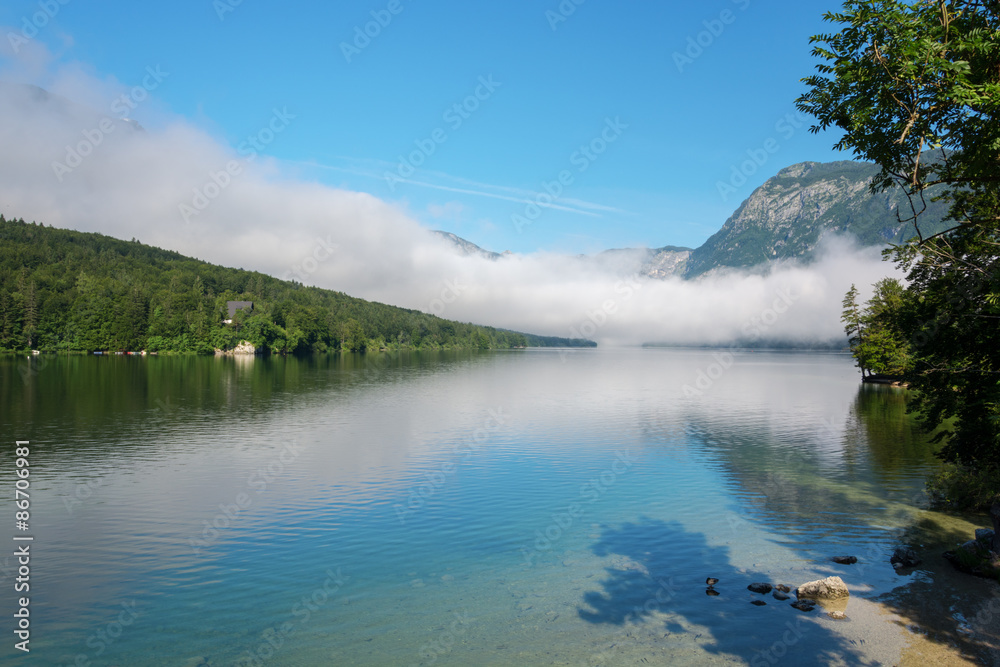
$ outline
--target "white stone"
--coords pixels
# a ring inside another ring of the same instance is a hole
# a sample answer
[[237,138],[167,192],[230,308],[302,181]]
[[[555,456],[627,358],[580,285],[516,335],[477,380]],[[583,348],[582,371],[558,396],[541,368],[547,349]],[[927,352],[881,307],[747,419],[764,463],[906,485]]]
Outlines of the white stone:
[[850,593],[846,585],[840,577],[832,576],[824,579],[806,583],[800,586],[796,590],[796,594],[798,598],[806,598],[824,600],[834,600],[849,597]]

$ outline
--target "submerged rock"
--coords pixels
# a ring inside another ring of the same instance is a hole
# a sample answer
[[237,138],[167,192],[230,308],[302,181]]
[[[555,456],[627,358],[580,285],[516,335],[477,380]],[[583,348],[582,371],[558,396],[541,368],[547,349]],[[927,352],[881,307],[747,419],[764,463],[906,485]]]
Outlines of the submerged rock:
[[759,599],[755,599],[751,601],[751,605],[752,604],[756,606],[765,606],[768,604],[764,601]]
[[777,590],[784,593],[788,593],[792,590],[789,586],[782,584],[778,584],[773,587]]
[[780,601],[785,601],[791,598],[789,595],[776,589],[772,594],[774,598]]
[[804,598],[830,600],[834,600],[849,597],[850,593],[846,585],[840,577],[832,576],[824,579],[806,583],[800,586],[796,590],[796,594],[799,599]]
[[831,619],[838,620],[845,620],[846,616],[845,612],[841,611],[832,611],[827,614]]
[[856,564],[858,561],[857,557],[851,556],[837,556],[832,558],[832,561],[839,564]]
[[920,564],[921,561],[915,550],[908,546],[901,546],[896,548],[890,560],[893,565],[899,567],[914,567]]
[[719,596],[720,594],[717,590],[711,587],[706,588],[706,595],[711,596]]
[[804,612],[812,612],[815,608],[816,604],[809,600],[803,599],[795,602],[791,604],[792,607]]
[[772,591],[772,585],[767,583],[751,583],[747,588],[752,592],[762,594],[766,594]]

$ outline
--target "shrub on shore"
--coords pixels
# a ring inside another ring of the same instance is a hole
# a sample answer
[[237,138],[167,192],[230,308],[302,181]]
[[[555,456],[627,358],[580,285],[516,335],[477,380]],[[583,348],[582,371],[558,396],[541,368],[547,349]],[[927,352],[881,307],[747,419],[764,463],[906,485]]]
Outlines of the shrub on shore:
[[951,464],[929,478],[927,484],[927,489],[933,506],[937,508],[971,512],[988,512],[992,504],[1000,498],[1000,470],[994,467],[976,468]]

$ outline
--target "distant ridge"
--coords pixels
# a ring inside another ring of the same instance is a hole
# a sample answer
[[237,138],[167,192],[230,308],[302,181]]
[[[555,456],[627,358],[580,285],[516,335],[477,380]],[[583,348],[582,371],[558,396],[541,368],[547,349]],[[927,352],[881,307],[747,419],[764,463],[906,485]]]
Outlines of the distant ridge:
[[[716,233],[697,249],[669,245],[657,248],[632,248],[610,249],[583,259],[622,267],[628,265],[635,273],[655,279],[664,279],[674,276],[690,279],[727,268],[746,269],[785,259],[813,260],[820,241],[827,233],[851,234],[864,247],[903,243],[917,234],[912,223],[901,223],[897,211],[905,218],[908,205],[904,192],[896,189],[873,195],[868,185],[880,170],[875,164],[855,161],[838,161],[829,163],[805,162],[786,167],[753,191]],[[929,235],[945,230],[946,205],[928,200],[928,207],[920,219],[921,233]],[[435,231],[466,255],[478,255],[494,261],[503,255],[484,249],[449,232]]]
[[[246,270],[219,266],[141,243],[5,218],[0,214],[0,350],[35,350],[77,352],[116,351],[213,354],[216,350],[231,350],[247,339],[258,352],[291,354],[398,349],[498,349],[541,346],[595,346],[594,342],[540,336],[443,319],[427,313],[378,303]],[[226,311],[229,302],[254,302],[253,312],[233,317]]]
[[[841,161],[828,163],[804,162],[784,168],[754,191],[739,207],[718,232],[693,252],[684,269],[684,277],[691,278],[722,268],[747,268],[780,259],[813,260],[820,239],[827,233],[850,233],[864,246],[884,246],[905,241],[916,235],[912,223],[900,223],[897,211],[908,206],[905,195],[901,190],[895,189],[874,195],[869,190],[869,184],[880,169],[875,164],[853,161]],[[947,211],[942,203],[930,203],[921,220],[923,234],[932,234],[947,228],[942,221]]]

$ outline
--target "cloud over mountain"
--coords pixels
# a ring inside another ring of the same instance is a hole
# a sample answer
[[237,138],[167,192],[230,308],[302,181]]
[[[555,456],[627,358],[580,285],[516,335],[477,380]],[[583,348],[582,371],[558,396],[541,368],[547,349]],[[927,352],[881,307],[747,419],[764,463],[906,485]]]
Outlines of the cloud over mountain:
[[[269,146],[295,123],[294,115],[278,107],[247,140],[232,147],[191,122],[156,108],[155,87],[168,73],[151,68],[140,86],[128,87],[92,76],[84,67],[35,67],[6,75],[45,87],[3,83],[0,99],[0,144],[5,148],[0,167],[0,211],[7,216],[142,241],[221,264],[252,269],[366,298],[435,313],[443,317],[548,335],[589,337],[608,344],[675,343],[720,343],[757,338],[821,343],[843,338],[839,322],[840,300],[850,284],[868,285],[893,271],[873,250],[859,251],[846,239],[827,239],[818,261],[807,266],[778,262],[763,270],[714,273],[693,281],[636,277],[640,267],[628,259],[596,261],[542,252],[493,258],[456,253],[448,241],[430,232],[402,209],[371,196],[298,178],[295,168],[267,156]],[[144,128],[126,117],[137,108],[145,113]]]

